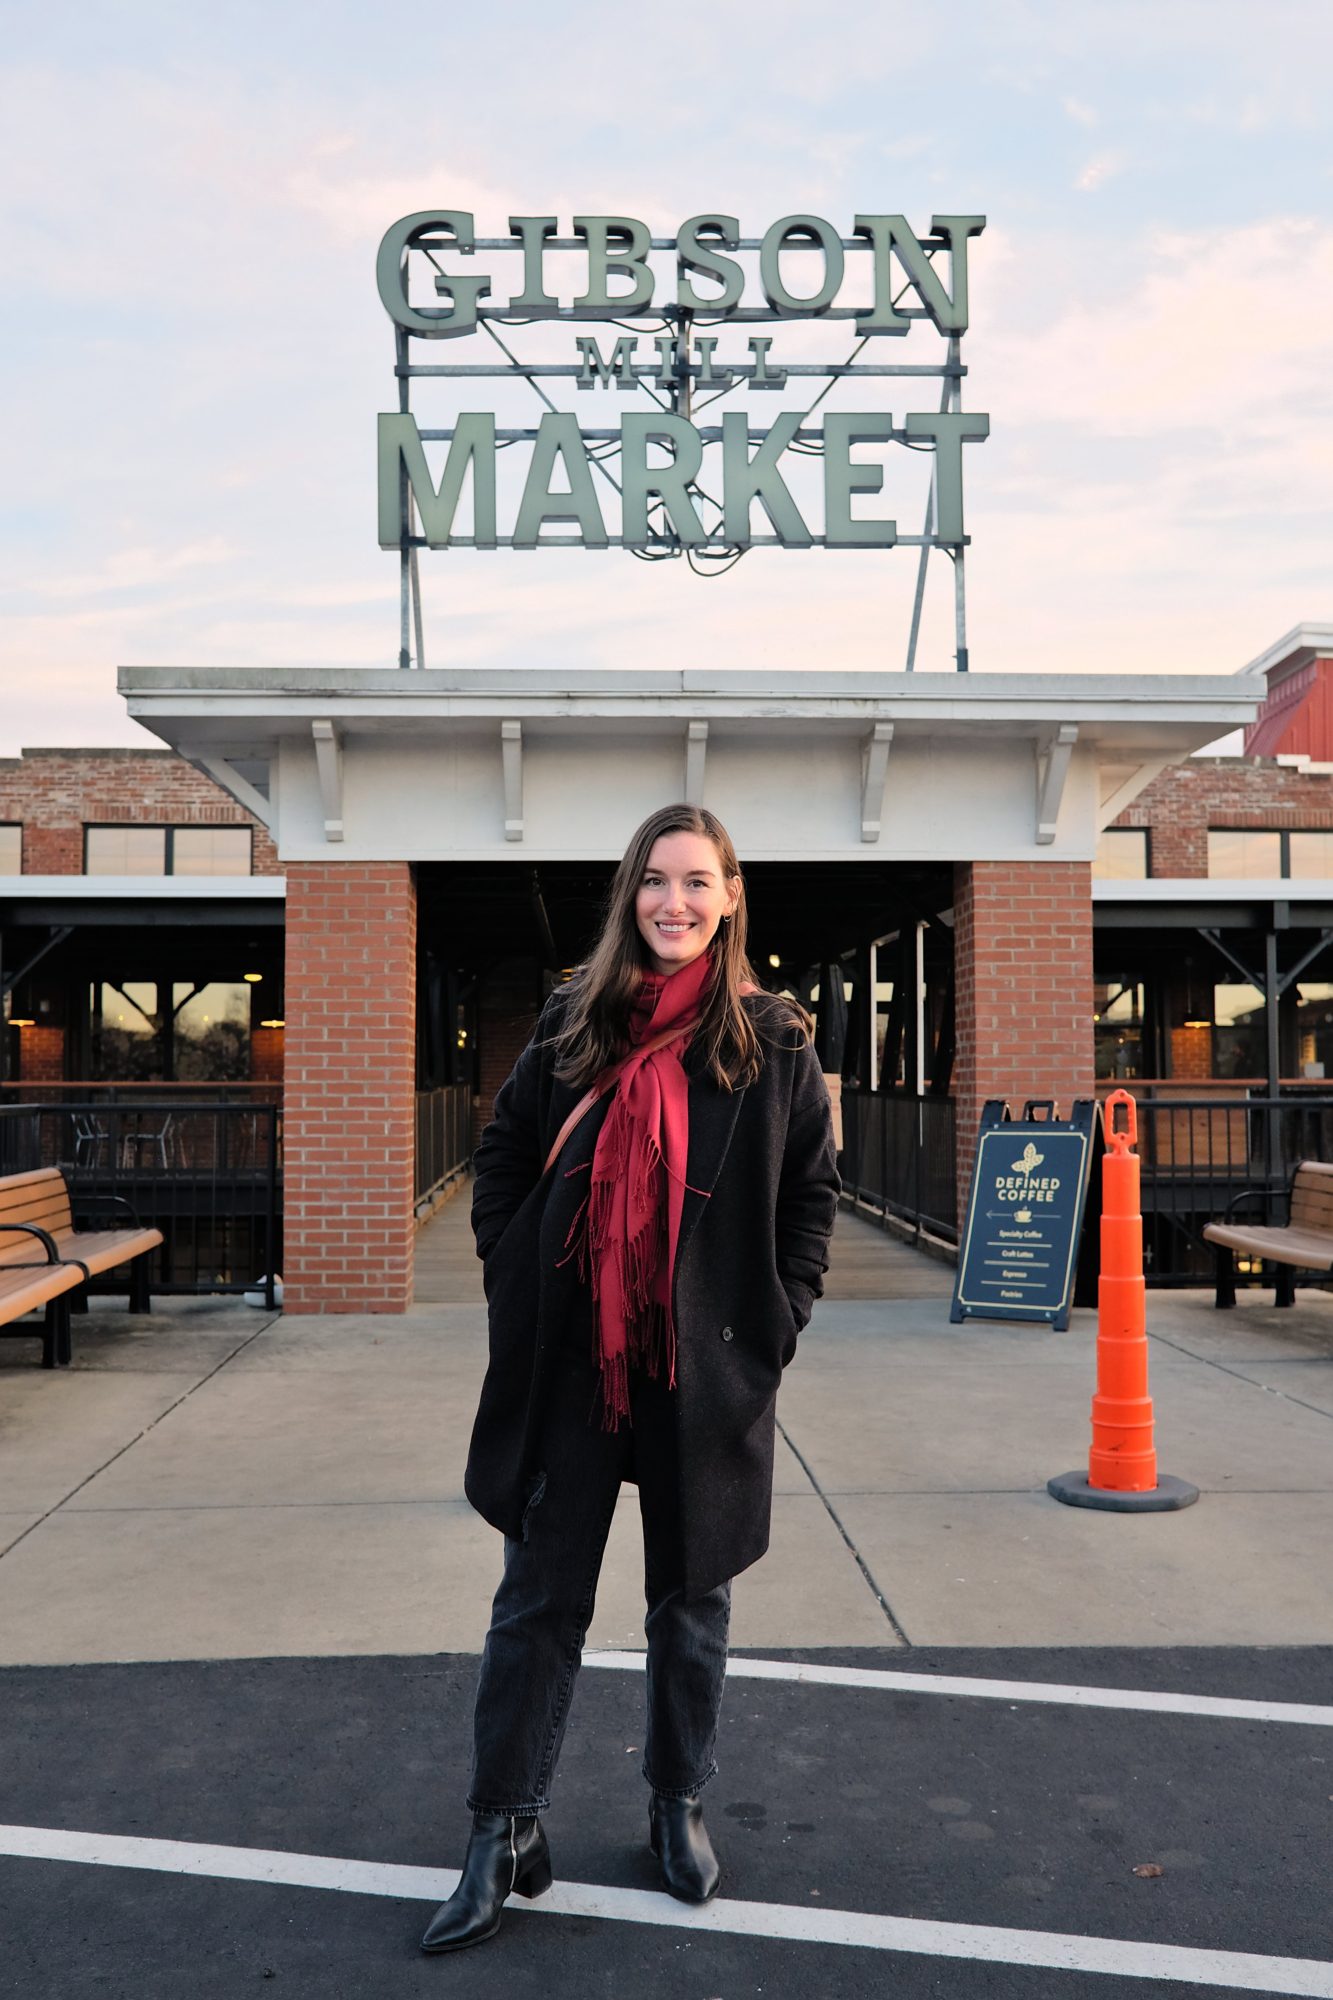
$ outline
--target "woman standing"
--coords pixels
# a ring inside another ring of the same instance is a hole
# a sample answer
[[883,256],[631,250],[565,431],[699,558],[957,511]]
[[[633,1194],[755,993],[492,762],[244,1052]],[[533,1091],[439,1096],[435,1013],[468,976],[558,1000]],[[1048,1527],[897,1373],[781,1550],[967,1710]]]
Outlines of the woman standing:
[[603,933],[584,967],[548,1000],[533,1036],[497,1097],[477,1154],[472,1220],[489,1305],[490,1353],[464,1483],[472,1505],[505,1535],[505,1563],[480,1668],[470,1794],[473,1827],[461,1880],[422,1938],[426,1951],[458,1949],[493,1935],[508,1894],[540,1895],[553,1878],[542,1824],[620,1483],[638,1482],[645,1551],[649,1837],[669,1892],[689,1902],[707,1901],[720,1879],[698,1796],[711,1775],[726,1661],[731,1579],[768,1548],[777,1385],[820,1291],[839,1188],[828,1095],[800,1008],[759,991],[747,958],[745,888],[730,837],[712,813],[682,804],[655,811],[635,832],[612,883]]

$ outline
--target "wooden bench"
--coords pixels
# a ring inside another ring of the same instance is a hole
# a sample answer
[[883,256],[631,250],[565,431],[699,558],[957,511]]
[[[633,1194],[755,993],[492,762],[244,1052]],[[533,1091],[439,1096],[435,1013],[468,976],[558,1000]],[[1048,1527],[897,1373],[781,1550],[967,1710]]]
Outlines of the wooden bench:
[[[1295,1269],[1302,1268],[1327,1272],[1333,1271],[1333,1164],[1305,1160],[1295,1168],[1289,1196],[1289,1222],[1284,1226],[1261,1226],[1223,1220],[1211,1222],[1204,1228],[1204,1239],[1216,1245],[1216,1307],[1229,1308],[1236,1304],[1234,1254],[1239,1252],[1271,1262],[1276,1266],[1274,1306],[1287,1308],[1294,1304]],[[1234,1206],[1246,1199],[1260,1198],[1262,1191],[1252,1190],[1236,1198]]]
[[[151,1307],[148,1255],[164,1241],[160,1230],[139,1224],[128,1202],[113,1196],[80,1196],[81,1206],[123,1209],[130,1220],[124,1228],[75,1231],[69,1189],[59,1168],[52,1168],[0,1178],[0,1245],[0,1282],[26,1263],[25,1278],[30,1286],[42,1280],[50,1290],[20,1307],[16,1301],[25,1295],[20,1284],[3,1300],[5,1324],[41,1304],[47,1304],[48,1320],[44,1337],[43,1366],[71,1361],[69,1306],[86,1307],[86,1280],[128,1263],[130,1267],[130,1312],[148,1312]],[[36,1253],[40,1247],[47,1255],[40,1269]],[[54,1272],[67,1273],[65,1281],[55,1284]]]
[[81,1266],[60,1262],[52,1239],[43,1229],[0,1221],[0,1334],[27,1337],[31,1330],[12,1324],[34,1310],[45,1308],[42,1366],[50,1368],[69,1356],[69,1293],[85,1281]]

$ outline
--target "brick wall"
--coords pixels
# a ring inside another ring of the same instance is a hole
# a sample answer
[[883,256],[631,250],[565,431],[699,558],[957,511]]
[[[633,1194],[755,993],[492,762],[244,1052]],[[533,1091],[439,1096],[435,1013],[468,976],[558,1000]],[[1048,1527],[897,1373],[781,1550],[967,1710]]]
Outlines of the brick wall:
[[1094,1095],[1091,874],[1086,862],[980,862],[956,864],[955,875],[956,1052],[953,1085],[957,1117],[957,1175],[959,1215],[963,1215],[982,1104],[991,1097],[1009,1098],[1017,1116],[1025,1098],[1055,1098],[1057,1116],[1068,1117],[1073,1098]]
[[83,866],[84,824],[247,825],[253,829],[252,872],[259,875],[283,872],[269,833],[221,789],[170,750],[64,749],[27,749],[17,758],[0,758],[0,822],[22,822],[24,874],[79,874]]
[[480,982],[477,1009],[480,1077],[473,1115],[474,1124],[473,1145],[479,1140],[482,1128],[491,1116],[494,1099],[532,1033],[542,1003],[541,970],[536,960],[509,960],[490,969]]
[[1228,759],[1193,759],[1167,769],[1112,823],[1117,827],[1149,827],[1149,868],[1154,877],[1206,877],[1208,827],[1333,829],[1333,777],[1325,773],[1306,774],[1268,759]]
[[63,1028],[36,1025],[19,1030],[19,1078],[25,1082],[60,1082],[64,1076],[64,1055],[65,1037]]
[[416,894],[407,863],[319,862],[288,865],[285,1001],[285,1304],[288,1312],[401,1312],[411,1303],[413,1241]]
[[1178,1081],[1211,1079],[1213,1075],[1212,1048],[1212,1031],[1210,1027],[1182,1025],[1170,1029],[1171,1065],[1171,1077]]
[[282,1084],[284,1073],[284,1030],[254,1026],[251,1031],[250,1052],[250,1076],[252,1081]]

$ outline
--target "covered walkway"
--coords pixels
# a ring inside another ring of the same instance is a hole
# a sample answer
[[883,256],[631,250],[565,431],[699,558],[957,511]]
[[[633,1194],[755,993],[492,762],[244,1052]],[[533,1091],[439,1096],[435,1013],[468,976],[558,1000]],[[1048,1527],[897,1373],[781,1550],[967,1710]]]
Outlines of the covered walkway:
[[[826,1300],[923,1299],[951,1296],[953,1267],[923,1253],[844,1206],[838,1215],[825,1289]],[[469,1222],[470,1184],[466,1184],[419,1230],[416,1241],[415,1304],[455,1305],[483,1303],[481,1268],[476,1258]]]

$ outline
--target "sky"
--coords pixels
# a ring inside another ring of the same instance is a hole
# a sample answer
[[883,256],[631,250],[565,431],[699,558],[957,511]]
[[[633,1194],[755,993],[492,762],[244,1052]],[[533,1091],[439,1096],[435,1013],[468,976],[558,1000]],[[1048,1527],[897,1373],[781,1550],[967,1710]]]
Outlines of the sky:
[[[986,215],[973,247],[964,407],[990,414],[990,439],[965,450],[968,635],[972,671],[1233,673],[1298,622],[1333,619],[1333,124],[1322,101],[1333,53],[1333,10],[1322,0],[902,4],[718,4],[684,13],[596,4],[386,11],[340,1],[238,0],[209,11],[154,0],[6,2],[0,78],[0,755],[28,745],[143,743],[114,688],[119,664],[397,668],[397,558],[376,543],[375,413],[396,407],[392,329],[374,287],[379,238],[404,213],[435,207],[473,211],[479,235],[503,236],[510,214],[633,214],[664,236],[696,212],[734,213],[752,236],[786,213],[816,213],[846,234],[856,213],[902,213],[924,234],[933,212]],[[610,551],[425,551],[422,556],[426,665],[902,667],[917,563],[913,552],[754,551],[720,577]],[[953,669],[953,580],[942,557],[931,562],[918,668]],[[885,488],[904,531],[919,529],[923,466],[898,450]],[[849,328],[825,322],[786,329],[791,355],[845,359]],[[932,408],[938,384],[863,387],[849,407]],[[632,398],[568,391],[584,421],[615,425]],[[522,415],[509,387],[470,383],[458,405]],[[761,418],[804,403],[784,394],[732,398]],[[571,328],[512,334],[556,342],[572,361]]]

